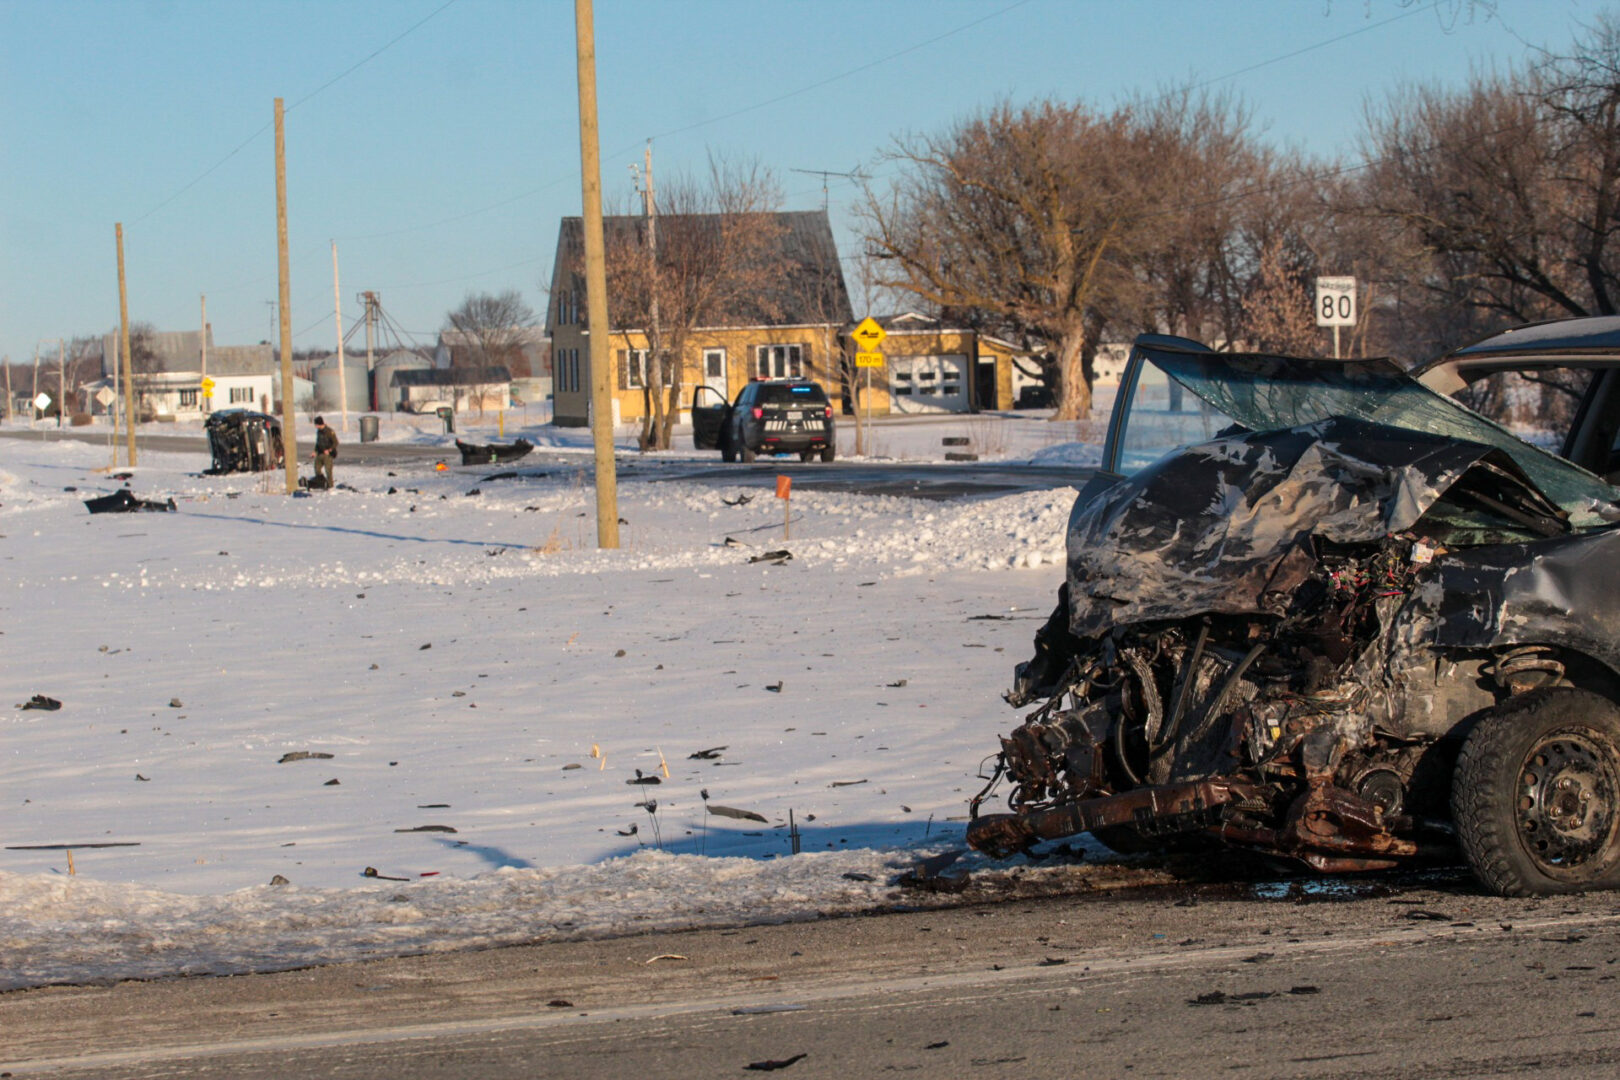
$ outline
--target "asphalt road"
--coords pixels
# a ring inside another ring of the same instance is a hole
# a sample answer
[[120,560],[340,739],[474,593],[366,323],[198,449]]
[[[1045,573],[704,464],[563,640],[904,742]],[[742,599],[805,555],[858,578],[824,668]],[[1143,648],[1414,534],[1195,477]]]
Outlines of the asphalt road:
[[790,925],[545,945],[253,976],[43,989],[0,995],[0,1072],[20,1076],[137,1078],[265,1075],[403,1080],[432,1077],[691,1078],[786,1070],[796,1080],[917,1073],[942,1077],[1296,1077],[1383,1078],[1500,1076],[1593,1077],[1620,1074],[1620,898],[1612,894],[1538,901],[1485,898],[1461,874],[1390,885],[1385,878],[1350,892],[1222,885],[1028,899]]
[[[745,465],[689,460],[649,460],[630,453],[618,456],[618,476],[624,481],[679,481],[725,488],[772,488],[779,473],[793,476],[796,490],[822,490],[933,499],[949,499],[1083,485],[1093,471],[1088,469],[967,462],[937,463],[802,463],[792,456]],[[345,465],[408,466],[444,460],[461,469],[455,449],[398,444],[346,442],[342,449],[336,478],[342,482]],[[579,454],[556,454],[537,449],[513,465],[474,466],[481,474],[516,471],[520,476],[564,469],[592,472],[590,457]],[[208,454],[206,439],[200,436],[140,434],[137,439],[138,450]],[[37,440],[62,438],[105,445],[107,436],[67,430],[1,431],[4,437]],[[313,442],[299,447],[300,462],[306,466]]]

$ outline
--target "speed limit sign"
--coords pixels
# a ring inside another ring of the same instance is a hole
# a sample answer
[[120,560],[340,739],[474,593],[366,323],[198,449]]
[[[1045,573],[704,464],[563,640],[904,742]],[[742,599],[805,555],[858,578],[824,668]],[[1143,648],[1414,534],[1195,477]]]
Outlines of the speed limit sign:
[[1315,324],[1323,327],[1354,326],[1356,322],[1356,282],[1355,277],[1316,277],[1315,310]]

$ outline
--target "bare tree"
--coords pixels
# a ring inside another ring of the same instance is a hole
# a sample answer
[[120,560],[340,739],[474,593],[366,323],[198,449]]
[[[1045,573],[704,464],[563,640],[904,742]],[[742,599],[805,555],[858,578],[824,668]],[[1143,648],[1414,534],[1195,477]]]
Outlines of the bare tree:
[[1281,242],[1272,242],[1262,252],[1256,273],[1242,305],[1241,339],[1245,348],[1254,351],[1280,353],[1288,355],[1311,355],[1319,350],[1321,334],[1315,325],[1307,274],[1298,259],[1290,259]]
[[1100,337],[1112,321],[1129,322],[1148,307],[1142,259],[1165,229],[1165,215],[1153,212],[1176,171],[1163,165],[1163,150],[1187,128],[1130,103],[1103,115],[1074,104],[1046,101],[1017,108],[1005,102],[940,134],[900,139],[886,157],[902,167],[902,175],[884,196],[868,190],[859,211],[869,251],[883,262],[878,283],[911,293],[934,313],[1032,345],[1042,343],[1056,350],[1050,362],[1058,381],[1059,403],[1054,419],[1075,419],[1089,412],[1092,363]]
[[459,354],[452,346],[452,366],[485,367],[504,365],[515,374],[523,367],[522,355],[525,333],[536,321],[535,312],[525,303],[517,289],[499,293],[469,292],[460,306],[447,314],[444,328],[457,332],[465,343],[465,349]]
[[641,387],[645,402],[640,443],[643,450],[669,448],[689,363],[686,353],[694,330],[747,318],[768,324],[776,315],[795,268],[782,246],[786,228],[775,217],[781,194],[772,172],[757,163],[735,165],[712,158],[706,182],[677,178],[661,190],[655,218],[611,217],[606,239],[609,322],[625,339],[625,354],[629,358],[628,330],[642,331],[648,343],[647,362],[619,372],[622,385]]
[[1393,222],[1432,256],[1418,281],[1437,303],[1471,307],[1486,317],[1468,321],[1471,330],[1550,317],[1616,313],[1620,303],[1620,20],[1605,12],[1566,55],[1550,55],[1525,70],[1476,75],[1463,90],[1404,86],[1367,118],[1363,149],[1374,164],[1359,192],[1363,210]]
[[156,395],[156,376],[163,372],[163,362],[157,351],[157,329],[151,322],[139,321],[130,323],[129,334],[129,367],[133,392],[137,402],[137,413],[144,421],[154,410],[153,399]]

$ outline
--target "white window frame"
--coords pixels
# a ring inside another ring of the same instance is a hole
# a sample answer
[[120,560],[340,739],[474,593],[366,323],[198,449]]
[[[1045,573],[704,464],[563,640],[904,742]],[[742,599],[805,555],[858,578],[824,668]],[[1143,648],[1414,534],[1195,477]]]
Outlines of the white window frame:
[[805,349],[801,344],[774,344],[756,346],[755,372],[759,378],[802,378],[804,369],[803,357]]
[[197,408],[200,404],[201,389],[179,389],[178,394],[178,408]]
[[229,388],[229,404],[253,404],[255,400],[255,395],[252,387],[238,387],[234,386]]
[[647,379],[649,350],[643,349],[627,348],[625,352],[626,356],[626,386],[630,389],[644,389],[648,386]]

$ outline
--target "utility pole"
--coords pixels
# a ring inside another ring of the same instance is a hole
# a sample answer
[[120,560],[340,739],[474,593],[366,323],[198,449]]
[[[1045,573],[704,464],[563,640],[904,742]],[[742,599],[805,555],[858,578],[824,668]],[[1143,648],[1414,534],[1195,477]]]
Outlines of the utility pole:
[[[664,387],[662,367],[659,360],[662,342],[660,328],[657,273],[658,256],[656,196],[653,177],[651,144],[649,139],[644,156],[645,186],[641,191],[648,238],[647,253],[647,278],[649,294],[649,313],[648,360],[647,369],[642,372],[642,383],[656,399],[661,398]],[[645,427],[641,446],[644,451],[659,445],[660,439],[656,433],[649,442]],[[632,175],[636,178],[636,168],[633,163],[630,167]],[[656,404],[651,413],[657,413]]]
[[290,313],[290,290],[285,160],[284,111],[283,98],[274,98],[274,143],[278,256],[279,312],[281,349],[280,364],[282,403],[283,448],[286,478],[286,493],[290,496],[297,491],[298,465],[292,368],[292,337]]
[[63,408],[66,397],[65,376],[65,340],[59,337],[58,341],[59,349],[59,381],[57,426],[59,430],[63,425]]
[[341,430],[347,432],[348,401],[346,387],[346,375],[341,307],[341,296],[339,286],[339,275],[338,254],[335,238],[331,242],[333,266],[334,292],[334,315],[337,340],[337,350],[341,405]]
[[[374,373],[374,336],[375,314],[378,301],[375,291],[366,291],[361,294],[365,309],[366,347],[367,367],[368,373]],[[382,410],[381,396],[375,384],[375,377],[373,376],[372,406],[374,410]]]
[[13,417],[13,394],[11,376],[11,367],[8,354],[0,362],[5,368],[6,398],[4,410],[5,421],[10,422]]
[[[206,294],[200,294],[201,308],[201,342],[200,346],[201,360],[201,379],[203,383],[207,383],[208,337],[208,323],[206,315]],[[205,416],[211,411],[212,394],[205,386],[202,392],[202,410]]]
[[[135,411],[131,356],[122,224],[115,223],[119,288],[120,320],[120,344],[124,389],[125,418],[127,430],[127,450],[128,464],[132,469],[136,464]],[[113,460],[116,466],[116,449]]]
[[31,429],[35,428],[36,414],[38,410],[37,401],[39,394],[38,384],[39,364],[39,350],[36,342],[33,361],[33,384],[29,412]]
[[582,175],[582,221],[585,248],[592,428],[594,449],[598,547],[611,550],[619,547],[612,409],[612,376],[609,351],[610,327],[607,314],[604,232],[603,228],[596,86],[596,68],[592,0],[575,0],[577,73],[578,81]]

